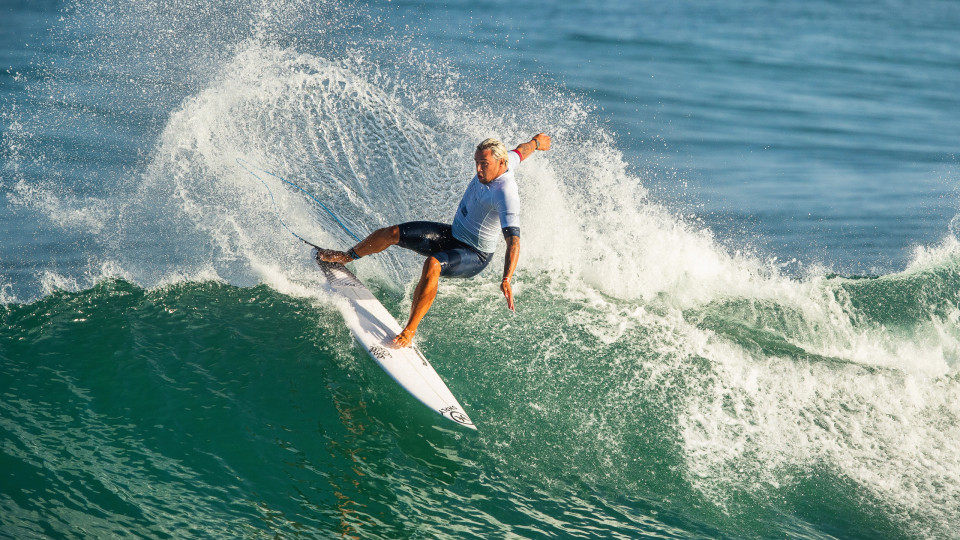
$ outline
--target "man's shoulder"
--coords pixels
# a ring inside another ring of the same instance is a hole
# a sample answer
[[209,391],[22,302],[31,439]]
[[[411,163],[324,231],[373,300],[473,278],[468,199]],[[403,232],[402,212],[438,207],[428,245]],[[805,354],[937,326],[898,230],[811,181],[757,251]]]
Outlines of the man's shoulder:
[[498,191],[504,191],[512,189],[517,189],[517,183],[512,171],[509,170],[490,183],[490,187]]
[[498,183],[496,190],[496,197],[500,204],[506,204],[508,205],[519,200],[519,186],[511,174],[508,178],[503,178],[503,181]]

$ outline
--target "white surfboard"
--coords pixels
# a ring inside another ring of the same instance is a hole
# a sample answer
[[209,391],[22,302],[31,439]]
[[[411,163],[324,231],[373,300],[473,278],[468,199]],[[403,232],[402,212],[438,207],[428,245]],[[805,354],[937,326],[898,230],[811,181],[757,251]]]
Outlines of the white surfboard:
[[396,348],[391,340],[402,330],[397,321],[351,271],[341,264],[321,262],[317,258],[317,249],[313,248],[311,256],[325,277],[328,290],[346,300],[338,303],[345,320],[355,338],[375,361],[400,385],[423,404],[445,417],[459,424],[475,430],[475,426],[438,374],[416,346]]

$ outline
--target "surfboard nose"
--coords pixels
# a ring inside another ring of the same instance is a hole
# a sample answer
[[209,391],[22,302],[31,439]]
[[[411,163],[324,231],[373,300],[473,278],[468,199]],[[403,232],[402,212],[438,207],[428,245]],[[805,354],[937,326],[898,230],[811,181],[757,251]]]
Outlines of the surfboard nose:
[[385,346],[385,341],[400,332],[399,323],[351,271],[341,264],[321,262],[315,257],[319,250],[315,248],[311,251],[314,262],[325,278],[325,289],[346,301],[336,303],[355,339],[360,343],[374,361],[404,389],[420,402],[449,420],[473,430],[477,428],[444,382],[420,350],[415,346],[400,348]]

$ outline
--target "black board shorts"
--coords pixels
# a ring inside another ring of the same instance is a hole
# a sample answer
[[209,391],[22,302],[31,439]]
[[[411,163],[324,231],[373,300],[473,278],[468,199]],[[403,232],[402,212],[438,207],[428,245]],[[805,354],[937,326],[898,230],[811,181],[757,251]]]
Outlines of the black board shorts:
[[467,244],[453,237],[451,225],[442,223],[423,221],[414,221],[398,225],[400,233],[399,246],[411,250],[428,257],[433,256],[440,264],[442,269],[440,275],[444,277],[469,278],[477,275],[489,264],[493,254],[479,251]]

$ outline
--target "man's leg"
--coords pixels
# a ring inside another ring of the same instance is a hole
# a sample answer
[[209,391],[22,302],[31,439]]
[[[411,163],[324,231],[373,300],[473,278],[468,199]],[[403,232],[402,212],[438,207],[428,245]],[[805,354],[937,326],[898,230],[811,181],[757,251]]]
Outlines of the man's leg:
[[439,278],[442,268],[437,259],[429,256],[424,263],[421,278],[415,290],[409,320],[402,332],[394,338],[394,343],[399,347],[406,347],[411,344],[419,324],[430,308],[436,297]]
[[[399,242],[400,235],[399,226],[396,225],[376,230],[351,249],[359,257],[378,253]],[[344,264],[355,259],[346,252],[333,250],[318,249],[318,257],[321,261],[328,262],[339,263]]]

